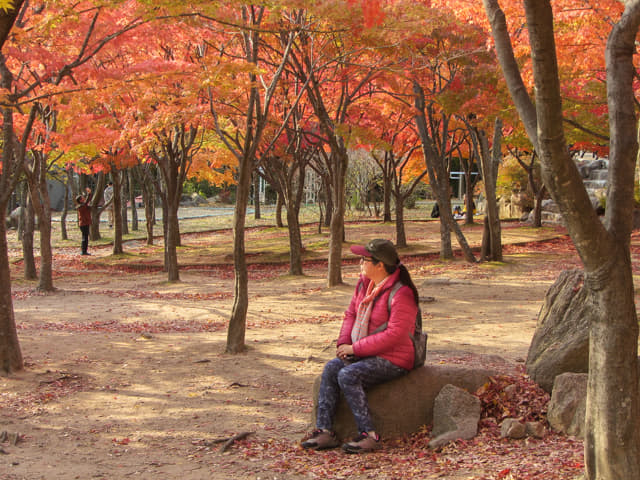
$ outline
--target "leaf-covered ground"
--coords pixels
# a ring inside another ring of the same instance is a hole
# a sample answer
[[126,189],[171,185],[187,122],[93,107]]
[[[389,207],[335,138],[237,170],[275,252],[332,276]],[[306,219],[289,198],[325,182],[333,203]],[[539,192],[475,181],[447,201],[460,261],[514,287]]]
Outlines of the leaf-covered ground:
[[[360,267],[345,255],[343,287],[326,288],[326,263],[312,255],[305,264],[305,277],[288,277],[286,264],[273,263],[258,255],[250,259],[250,302],[246,334],[247,352],[239,355],[225,355],[226,328],[233,301],[233,268],[218,255],[201,255],[203,247],[221,241],[219,232],[185,235],[180,255],[185,259],[180,283],[170,285],[158,265],[158,249],[130,240],[125,257],[113,258],[109,246],[92,246],[93,257],[83,258],[70,246],[55,247],[56,292],[44,294],[34,290],[35,282],[22,280],[19,251],[13,251],[14,303],[19,336],[27,368],[21,373],[0,380],[0,477],[10,479],[229,479],[405,479],[409,478],[494,479],[572,479],[579,475],[583,466],[582,442],[549,431],[543,439],[510,440],[499,438],[499,422],[506,416],[544,421],[548,396],[526,378],[522,366],[545,292],[561,270],[581,265],[569,240],[547,230],[541,242],[530,243],[536,232],[513,223],[504,227],[513,244],[504,246],[505,262],[470,265],[461,259],[442,263],[427,244],[438,240],[437,223],[413,223],[408,234],[417,241],[403,256],[422,295],[436,299],[423,305],[429,338],[429,362],[491,366],[498,375],[478,393],[484,408],[479,434],[473,441],[457,442],[436,451],[428,449],[429,428],[405,438],[384,439],[382,452],[354,457],[335,451],[320,453],[303,451],[297,444],[311,427],[311,385],[326,361],[332,357],[341,316],[351,294]],[[361,242],[373,236],[393,237],[392,225],[350,224],[347,237]],[[261,237],[287,241],[281,230],[266,229]],[[640,257],[639,239],[634,237],[633,259]]]

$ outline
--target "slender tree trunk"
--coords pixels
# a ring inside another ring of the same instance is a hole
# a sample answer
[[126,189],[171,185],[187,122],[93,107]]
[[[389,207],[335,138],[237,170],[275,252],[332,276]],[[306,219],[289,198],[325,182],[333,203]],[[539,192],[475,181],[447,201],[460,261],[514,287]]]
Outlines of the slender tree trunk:
[[68,240],[67,223],[66,223],[69,207],[70,188],[71,176],[69,171],[67,171],[67,178],[64,184],[65,187],[63,204],[63,208],[60,219],[61,239],[64,240]]
[[100,220],[101,208],[99,204],[102,199],[102,192],[104,192],[106,181],[106,177],[104,173],[98,175],[96,184],[91,194],[91,197],[89,205],[91,210],[90,240],[96,241],[101,239],[100,228]]
[[17,236],[20,241],[22,241],[27,211],[26,209],[27,201],[29,197],[28,190],[28,186],[26,180],[22,181],[17,188],[19,197],[19,206],[21,207],[18,218],[18,234]]
[[168,236],[168,223],[169,213],[168,198],[166,192],[162,192],[161,198],[162,204],[162,217],[163,239],[163,246],[164,256],[163,271],[168,272],[169,259],[168,248],[169,241]]
[[227,334],[226,353],[238,353],[245,350],[246,315],[248,308],[248,275],[245,252],[245,231],[246,213],[249,200],[251,180],[252,160],[245,155],[241,160],[239,164],[234,217],[234,234],[233,249],[235,280],[234,301]]
[[493,261],[502,261],[501,227],[496,195],[496,187],[499,161],[501,154],[500,140],[501,140],[502,123],[500,119],[496,118],[494,129],[494,139],[492,153],[490,150],[487,137],[484,131],[473,129],[473,133],[476,137],[479,145],[480,159],[485,187],[486,209],[486,215],[487,221],[485,224],[488,229],[489,240],[488,245],[490,249],[488,257],[483,258]]
[[42,159],[41,169],[38,180],[39,195],[38,210],[38,222],[40,237],[40,266],[38,290],[48,292],[54,291],[52,266],[53,258],[51,243],[52,231],[50,198],[46,181],[46,160]]
[[22,205],[23,228],[22,239],[22,247],[24,267],[24,278],[28,280],[34,280],[38,278],[34,252],[34,237],[35,215],[34,209],[29,195],[25,195]]
[[491,255],[491,235],[488,216],[485,215],[483,223],[483,230],[481,244],[481,253],[480,258],[484,261],[490,259]]
[[112,172],[113,187],[112,204],[106,208],[111,208],[113,212],[114,230],[113,249],[111,254],[116,255],[124,253],[123,246],[123,219],[121,214],[122,212],[122,200],[121,191],[122,177],[121,172],[114,169]]
[[292,275],[303,275],[302,260],[302,241],[298,216],[298,211],[290,206],[287,210],[287,218],[289,237],[290,261],[290,268],[289,273]]
[[536,193],[535,196],[533,218],[533,226],[537,228],[542,227],[542,203],[546,189],[543,184]]
[[167,262],[168,282],[176,282],[180,280],[179,275],[179,269],[177,253],[177,248],[179,245],[179,239],[180,235],[179,228],[179,219],[178,215],[179,203],[180,198],[169,198],[169,205],[167,223],[167,243],[166,247],[167,255]]
[[[123,172],[118,171],[114,175],[121,175],[120,184],[120,206],[119,210],[121,213],[121,235],[125,235],[129,234],[128,221],[128,211],[127,204],[126,200],[128,196],[128,185],[126,179]],[[115,195],[115,183],[114,181],[114,197]],[[116,207],[114,203],[114,215]]]
[[[0,375],[6,375],[23,369],[23,360],[17,334],[11,294],[11,282],[5,222],[0,222],[0,285],[3,285],[0,289]],[[0,211],[3,219],[6,215],[6,202],[0,205]]]
[[142,189],[142,197],[145,213],[146,245],[153,245],[153,231],[156,219],[155,216],[155,190],[152,171],[149,166],[142,167],[138,165],[139,166],[134,167],[134,173]]
[[131,207],[131,231],[139,231],[139,223],[136,203],[135,198],[134,180],[132,170],[127,168],[126,172],[126,176],[128,184],[129,200]]
[[334,209],[334,203],[333,199],[331,183],[329,179],[325,178],[323,180],[325,193],[324,198],[325,209],[324,210],[324,221],[323,225],[326,227],[331,227],[331,221]]
[[275,215],[276,227],[279,228],[283,228],[284,226],[282,219],[282,210],[283,206],[282,193],[278,193],[276,202]]
[[303,275],[302,258],[303,247],[299,219],[299,214],[304,192],[305,166],[302,165],[297,168],[297,176],[295,171],[291,172],[288,178],[288,185],[289,199],[287,203],[287,216],[290,246],[290,274],[295,275]]
[[146,245],[153,245],[154,243],[153,237],[154,233],[153,232],[156,219],[155,216],[155,197],[153,188],[149,193],[147,188],[143,188],[143,197],[145,212],[146,238]]
[[[447,225],[441,227],[441,246],[440,257],[444,259],[452,259],[453,255],[450,243],[450,232],[454,232],[467,262],[475,262],[476,260],[458,224],[453,217],[451,205],[451,196],[448,173],[444,165],[444,157],[437,152],[433,141],[429,135],[426,117],[424,91],[418,83],[414,83],[413,87],[416,112],[415,120],[431,185],[433,186],[439,206],[440,214],[440,222]],[[446,124],[443,129],[447,129]]]
[[[388,175],[384,175],[383,178],[383,222],[388,223],[392,222],[391,209],[392,187],[392,179]],[[396,208],[397,211],[397,205]]]
[[328,286],[330,287],[342,284],[342,249],[345,233],[344,223],[346,198],[345,200],[345,186],[346,173],[348,165],[348,156],[345,149],[340,152],[332,152],[332,160],[334,165],[331,195],[333,207],[334,209],[331,216],[328,270]]
[[450,260],[454,258],[451,238],[451,231],[447,222],[440,220],[440,259],[445,260]]
[[256,170],[253,174],[253,188],[254,218],[259,219],[261,218],[260,201],[260,193],[259,189],[260,183],[260,177]]
[[403,248],[407,246],[406,234],[405,230],[404,219],[404,201],[396,196],[395,200],[396,224],[396,246],[399,248]]

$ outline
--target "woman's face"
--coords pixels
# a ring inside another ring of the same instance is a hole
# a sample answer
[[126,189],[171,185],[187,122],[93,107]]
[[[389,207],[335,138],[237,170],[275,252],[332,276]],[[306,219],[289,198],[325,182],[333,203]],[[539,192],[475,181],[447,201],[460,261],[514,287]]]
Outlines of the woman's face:
[[372,257],[361,257],[360,261],[361,273],[369,279],[373,280],[373,276],[375,276],[376,268],[379,264],[374,261]]

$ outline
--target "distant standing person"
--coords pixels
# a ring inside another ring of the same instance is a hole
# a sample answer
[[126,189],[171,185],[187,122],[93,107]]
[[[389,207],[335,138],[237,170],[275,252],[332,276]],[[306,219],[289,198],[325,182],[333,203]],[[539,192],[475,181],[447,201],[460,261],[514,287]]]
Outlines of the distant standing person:
[[112,201],[113,195],[113,183],[110,181],[104,191],[104,197],[105,205],[107,209],[108,217],[108,222],[109,228],[112,228],[113,226],[114,213]]
[[86,195],[79,195],[76,197],[78,221],[78,224],[82,234],[82,241],[81,245],[82,255],[90,255],[88,252],[89,236],[91,221],[91,210],[88,204],[90,200],[91,189],[86,187]]

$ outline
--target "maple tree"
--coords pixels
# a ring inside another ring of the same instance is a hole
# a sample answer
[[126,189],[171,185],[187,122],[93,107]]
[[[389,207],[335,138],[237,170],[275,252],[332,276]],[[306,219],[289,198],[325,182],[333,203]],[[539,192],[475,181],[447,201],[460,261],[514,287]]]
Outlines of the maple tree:
[[[13,306],[11,295],[11,283],[6,232],[6,225],[3,219],[0,223],[0,373],[6,374],[23,368],[23,359],[16,330]],[[1,107],[3,123],[2,132],[3,149],[2,149],[0,173],[0,212],[4,220],[11,194],[18,181],[22,164],[16,160],[14,153],[13,120],[11,107]],[[6,63],[6,58],[2,52],[5,42],[23,4],[23,0],[16,0],[13,6],[13,10],[5,8],[0,10],[0,87],[7,89],[11,86]]]
[[[227,338],[227,352],[237,353],[245,349],[246,314],[248,307],[248,279],[244,237],[246,213],[250,190],[252,174],[261,157],[269,152],[261,149],[263,138],[276,88],[284,69],[295,34],[276,25],[278,17],[271,18],[264,6],[241,6],[240,11],[240,21],[233,22],[241,40],[236,44],[233,39],[219,45],[219,55],[211,55],[204,60],[213,60],[209,79],[208,98],[210,112],[221,141],[237,162],[236,201],[234,215],[234,246],[233,251],[236,289]],[[276,68],[265,72],[257,69],[266,65],[261,48],[262,38],[270,26],[276,34],[282,34],[284,45],[282,57],[276,61]],[[227,61],[222,67],[230,69],[234,81],[241,89],[237,96],[229,91],[230,83],[215,83],[221,58],[227,55]],[[242,107],[238,109],[233,102],[243,100]],[[217,86],[223,87],[222,91],[213,89]],[[238,82],[240,74],[245,81]]]
[[[2,174],[6,179],[2,194],[9,197],[15,185],[15,175],[26,165],[33,204],[37,211],[41,232],[41,254],[40,287],[48,290],[53,288],[52,280],[50,238],[50,212],[46,182],[46,173],[57,121],[57,106],[62,92],[74,89],[73,85],[86,79],[86,65],[114,38],[139,24],[139,20],[123,21],[122,26],[110,21],[108,10],[98,7],[93,9],[60,3],[43,8],[26,6],[21,13],[19,28],[12,30],[11,42],[4,45],[0,60],[0,73],[3,87],[8,94],[3,110],[3,130],[5,147],[3,151]],[[14,321],[10,299],[11,283],[8,279],[2,282],[2,324],[10,333]],[[3,354],[5,370],[19,369],[20,365],[9,358],[19,348],[9,334],[1,338],[6,341],[0,348],[9,353]],[[12,26],[19,12],[5,13],[0,14],[0,20]],[[0,199],[0,211],[6,211],[6,204]],[[0,259],[8,253],[0,245]],[[0,234],[4,239],[7,235],[3,228]],[[15,2],[16,7],[22,7],[23,2]],[[57,35],[57,43],[53,41],[53,34]],[[74,7],[82,9],[74,12]],[[83,20],[87,23],[79,27]],[[25,54],[29,58],[25,64]]]
[[290,262],[289,274],[294,275],[303,275],[302,254],[303,247],[299,219],[299,213],[303,197],[305,185],[305,174],[312,159],[317,153],[317,143],[313,135],[313,127],[310,107],[300,101],[300,92],[295,82],[287,82],[287,72],[285,71],[277,92],[278,100],[274,104],[272,117],[278,121],[271,128],[285,126],[284,132],[276,139],[272,154],[264,155],[261,167],[261,173],[278,193],[279,204],[286,208],[287,224],[289,235],[289,249]]
[[[622,13],[618,2],[606,2],[598,8],[606,8],[611,19],[615,19],[606,47],[608,107],[610,121],[609,188],[604,224],[599,220],[591,204],[579,173],[571,158],[563,126],[562,77],[556,61],[561,44],[556,42],[553,20],[563,13],[563,5],[556,5],[554,10],[548,1],[540,2],[524,1],[532,58],[532,69],[535,86],[535,105],[527,93],[519,68],[515,60],[504,13],[496,0],[485,0],[484,5],[491,25],[496,48],[506,80],[530,139],[540,157],[544,182],[566,221],[568,230],[584,265],[586,294],[595,307],[590,310],[589,378],[587,392],[585,459],[586,479],[637,478],[640,474],[640,431],[637,426],[639,409],[637,357],[638,327],[634,298],[629,243],[633,207],[634,171],[637,152],[637,118],[634,82],[637,72],[634,62],[634,44],[640,25],[640,1],[627,2]],[[585,12],[591,6],[585,2]]]
[[352,107],[367,94],[370,80],[376,75],[380,60],[359,49],[354,43],[356,37],[345,32],[343,27],[337,26],[354,20],[343,15],[339,23],[335,18],[337,12],[323,11],[324,16],[320,16],[319,12],[313,11],[299,17],[299,27],[301,31],[295,48],[292,52],[288,66],[305,86],[306,98],[315,113],[322,139],[329,151],[319,157],[325,161],[323,167],[330,189],[327,193],[331,198],[329,257],[327,280],[329,286],[334,286],[342,283],[341,265],[344,234],[345,196],[345,181],[349,160],[348,153],[350,138],[350,130],[357,118],[352,117]]
[[413,117],[399,109],[399,112],[387,114],[387,119],[378,118],[377,122],[382,129],[380,138],[387,143],[380,155],[375,150],[371,153],[383,174],[383,181],[385,193],[385,204],[389,203],[386,197],[393,197],[395,206],[396,246],[401,248],[407,246],[407,242],[404,224],[404,205],[406,201],[427,174],[427,170],[424,165],[423,159],[414,153],[419,149],[418,139],[413,126]]

